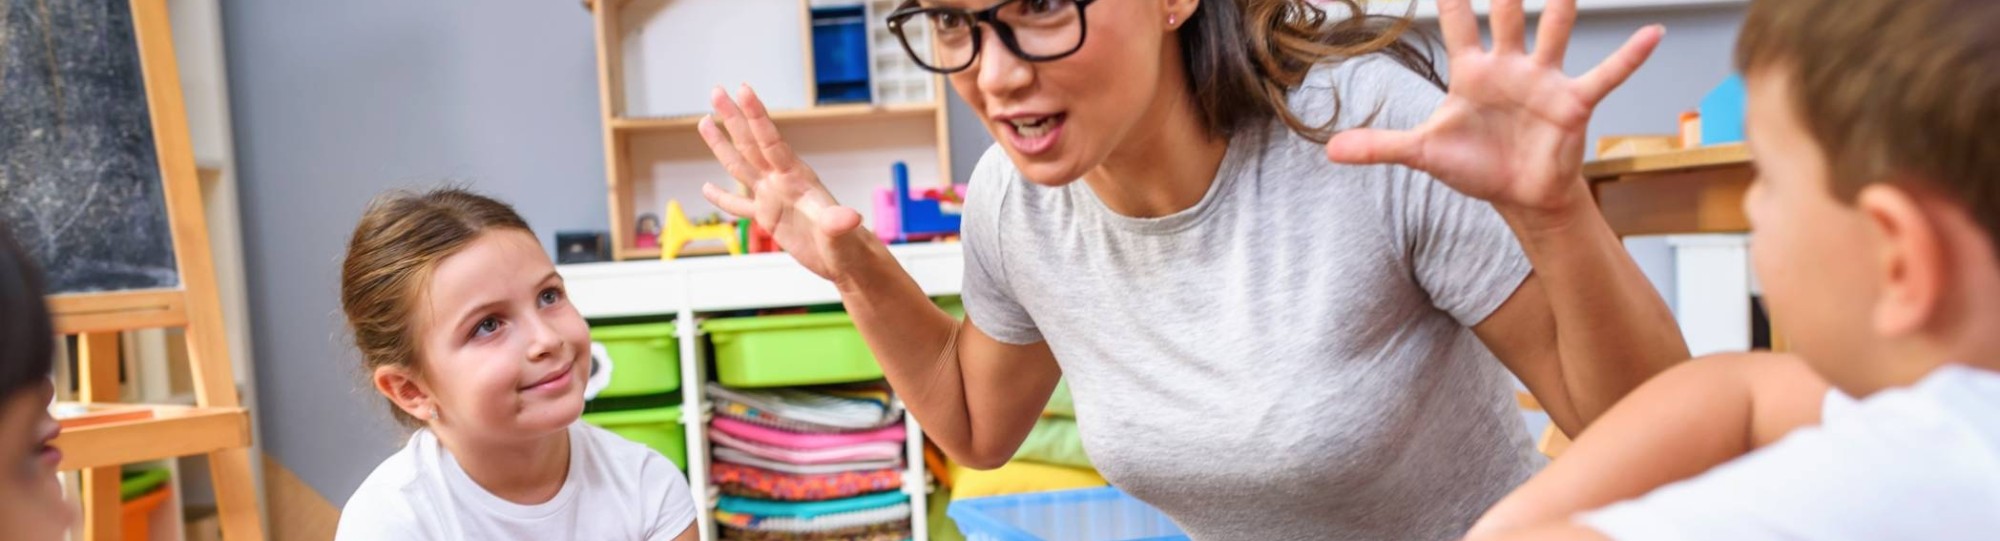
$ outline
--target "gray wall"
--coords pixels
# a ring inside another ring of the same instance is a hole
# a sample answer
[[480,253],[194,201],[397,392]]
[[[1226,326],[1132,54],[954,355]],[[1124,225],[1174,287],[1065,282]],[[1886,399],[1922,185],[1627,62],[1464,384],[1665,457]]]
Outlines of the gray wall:
[[[606,207],[590,17],[572,1],[443,2],[262,0],[222,3],[238,158],[260,403],[257,412],[268,451],[338,506],[383,457],[394,451],[401,438],[374,392],[363,386],[358,360],[343,337],[337,301],[338,265],[346,237],[367,199],[388,188],[427,186],[441,179],[458,179],[515,204],[547,241],[554,230],[605,228]],[[1740,9],[1711,9],[1627,14],[1589,14],[1572,45],[1572,72],[1581,71],[1648,21],[1669,24],[1667,42],[1646,69],[1606,103],[1593,124],[1593,134],[1671,131],[1673,118],[1724,75]],[[954,174],[964,179],[991,139],[954,97]]]
[[398,446],[400,438],[376,394],[362,385],[358,360],[344,336],[337,302],[339,263],[347,236],[370,197],[389,188],[429,186],[442,179],[457,179],[515,204],[548,243],[554,230],[606,228],[606,205],[591,17],[575,1],[527,0],[460,2],[261,0],[222,3],[240,179],[245,250],[260,403],[256,411],[266,450],[338,506],[378,463]]

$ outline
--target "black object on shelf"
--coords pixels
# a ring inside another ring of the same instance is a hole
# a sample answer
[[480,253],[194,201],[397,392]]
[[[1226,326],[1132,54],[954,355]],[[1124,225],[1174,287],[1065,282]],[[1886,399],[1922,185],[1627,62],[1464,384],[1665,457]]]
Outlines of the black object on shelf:
[[556,232],[557,264],[566,264],[610,261],[609,247],[603,232],[572,232]]

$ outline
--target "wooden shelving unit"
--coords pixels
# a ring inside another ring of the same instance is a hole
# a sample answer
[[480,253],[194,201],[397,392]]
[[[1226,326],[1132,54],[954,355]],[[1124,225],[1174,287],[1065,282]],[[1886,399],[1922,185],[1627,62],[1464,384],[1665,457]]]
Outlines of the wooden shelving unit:
[[[806,109],[771,112],[771,117],[781,128],[791,125],[815,122],[832,122],[913,117],[927,117],[939,114],[936,104],[897,104],[882,106],[866,104],[848,104],[823,106]],[[619,131],[693,131],[701,120],[700,116],[649,118],[616,118],[611,120],[611,129]]]
[[[734,184],[707,152],[695,129],[701,114],[652,117],[628,107],[628,79],[648,74],[627,73],[626,37],[643,32],[649,16],[661,16],[662,3],[639,0],[586,0],[582,2],[594,19],[609,211],[609,235],[615,260],[655,259],[661,256],[659,248],[641,248],[635,243],[637,218],[646,213],[661,215],[666,199],[679,199],[691,215],[704,214],[708,205],[698,193],[704,181],[727,187]],[[809,164],[813,164],[841,202],[867,214],[872,186],[890,184],[889,163],[907,161],[915,178],[924,178],[935,171],[935,185],[949,185],[951,155],[943,77],[929,74],[930,99],[903,103],[818,105],[774,111],[772,115],[789,142]],[[812,90],[813,70],[810,17],[811,0],[729,0],[756,2],[796,2],[804,47],[795,73],[806,82],[807,103],[817,102]],[[650,74],[649,84],[684,85],[705,88],[727,83],[733,91],[735,81],[707,81],[699,74]],[[871,65],[902,60],[871,50],[868,56]],[[870,48],[881,46],[871,26]],[[649,54],[672,54],[648,49]],[[718,54],[707,50],[690,54]]]

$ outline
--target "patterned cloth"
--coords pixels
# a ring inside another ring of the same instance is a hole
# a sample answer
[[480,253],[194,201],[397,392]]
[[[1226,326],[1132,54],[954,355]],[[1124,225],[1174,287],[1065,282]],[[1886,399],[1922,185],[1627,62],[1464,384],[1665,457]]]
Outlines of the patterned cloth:
[[900,541],[911,538],[911,520],[902,520],[821,532],[783,532],[748,530],[726,526],[720,527],[721,537],[724,541]]
[[813,450],[787,449],[743,441],[724,432],[711,430],[710,437],[718,447],[725,447],[738,450],[768,460],[801,464],[814,464],[901,459],[903,455],[903,444],[898,442],[875,442]]
[[725,417],[802,432],[828,432],[866,430],[888,426],[902,419],[902,406],[879,386],[756,390],[730,389],[712,382],[707,387],[717,412]]
[[714,431],[724,433],[747,442],[788,449],[817,450],[880,442],[900,443],[906,440],[907,434],[901,422],[881,428],[863,431],[832,433],[801,433],[766,427],[726,418],[712,420],[711,425]]
[[833,531],[884,523],[909,520],[911,516],[911,507],[907,502],[894,505],[854,512],[820,516],[809,519],[786,517],[768,517],[717,510],[714,515],[719,525],[754,531],[804,533]]
[[766,459],[741,451],[723,446],[717,446],[712,449],[712,456],[716,463],[730,463],[754,467],[781,473],[800,474],[822,474],[895,468],[900,470],[904,464],[900,457],[893,459],[827,463],[819,464],[796,464]]
[[791,474],[717,461],[711,471],[711,480],[727,495],[783,501],[810,501],[838,499],[902,488],[904,472],[895,468],[822,474]]

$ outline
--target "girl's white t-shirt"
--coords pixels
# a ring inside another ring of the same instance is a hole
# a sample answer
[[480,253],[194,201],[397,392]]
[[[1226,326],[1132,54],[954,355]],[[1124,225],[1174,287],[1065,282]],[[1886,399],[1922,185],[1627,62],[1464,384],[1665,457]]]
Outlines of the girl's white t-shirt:
[[526,506],[501,499],[476,484],[429,430],[419,429],[404,448],[380,464],[346,502],[335,537],[337,541],[558,540],[673,540],[693,524],[697,512],[686,481],[676,465],[654,450],[579,421],[569,426],[571,458],[565,484],[550,501]]

